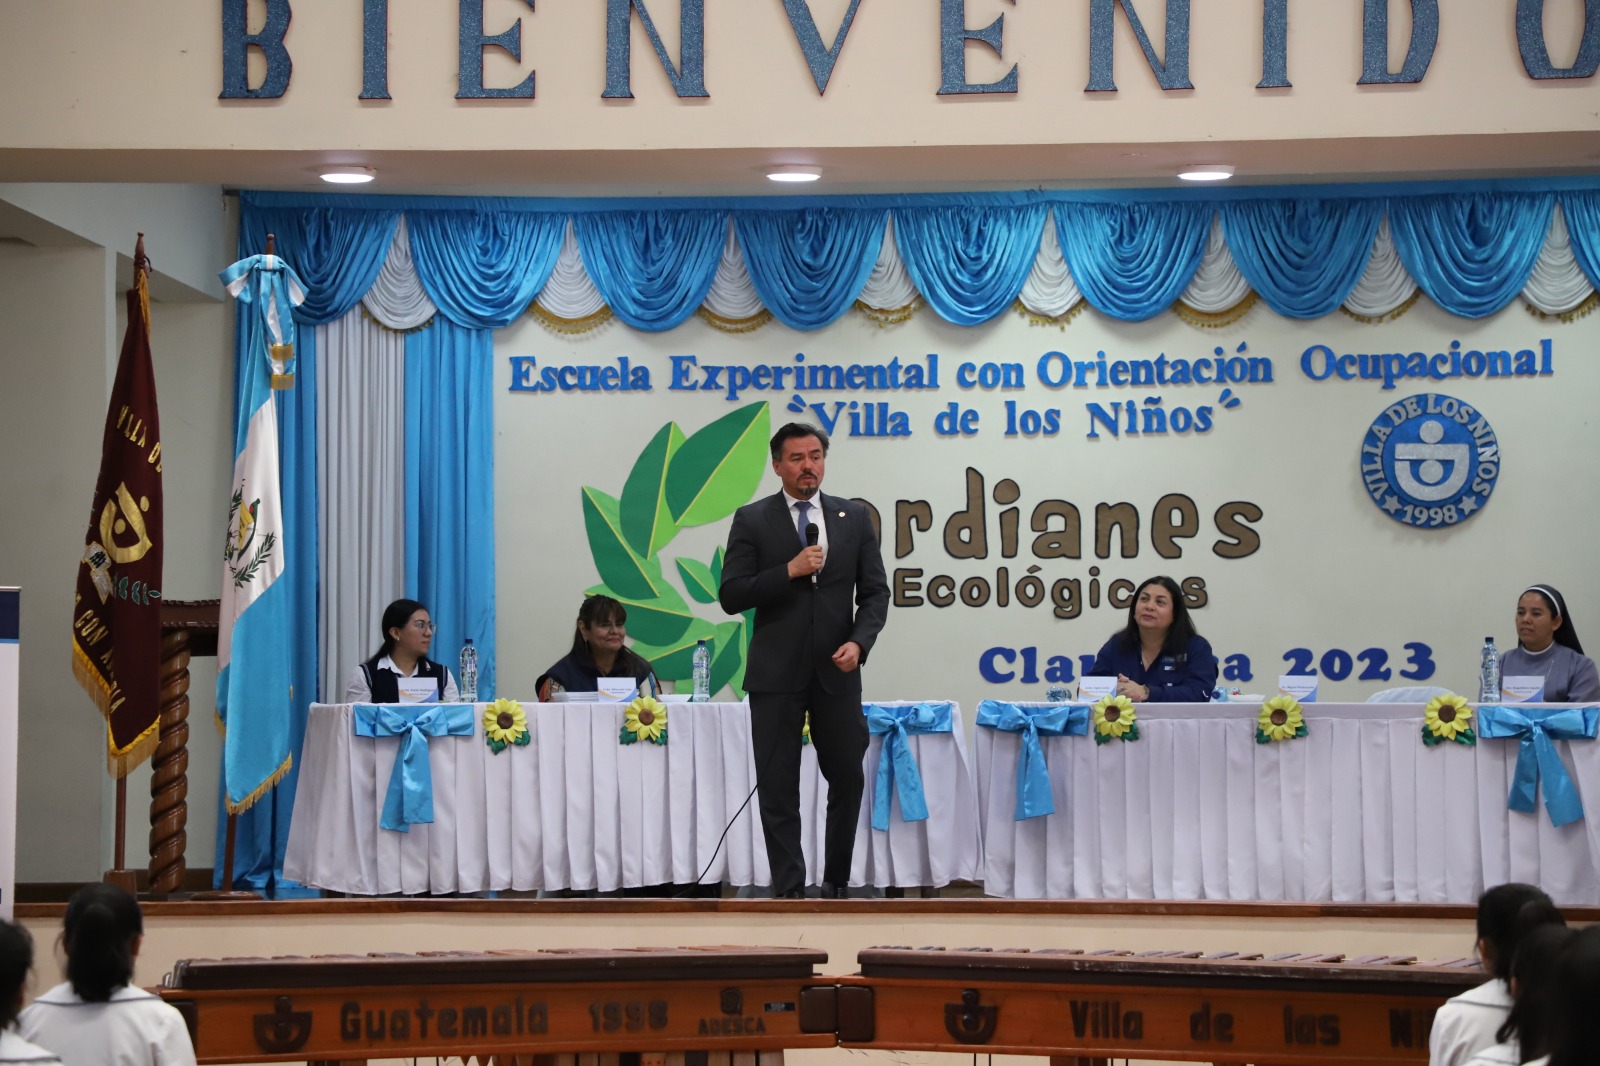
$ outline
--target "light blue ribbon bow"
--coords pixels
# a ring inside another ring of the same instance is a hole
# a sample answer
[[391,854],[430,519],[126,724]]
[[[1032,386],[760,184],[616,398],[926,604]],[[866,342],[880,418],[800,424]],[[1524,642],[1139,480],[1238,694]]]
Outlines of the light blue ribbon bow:
[[1508,802],[1509,809],[1524,812],[1535,812],[1537,794],[1542,783],[1546,807],[1553,825],[1561,826],[1583,819],[1584,813],[1581,798],[1554,745],[1555,740],[1595,739],[1600,721],[1600,708],[1550,708],[1479,705],[1479,737],[1495,739],[1520,738],[1518,756]]
[[401,737],[399,751],[390,778],[380,820],[381,828],[406,833],[411,825],[434,822],[433,791],[428,738],[447,735],[470,736],[474,733],[475,709],[472,704],[434,704],[415,706],[357,704],[354,708],[354,735],[366,737]]
[[978,726],[1022,734],[1022,744],[1018,759],[1016,808],[1013,819],[1018,821],[1055,813],[1047,764],[1039,736],[1088,735],[1090,725],[1091,707],[1062,705],[1029,706],[986,700],[979,705],[976,721]]
[[953,732],[952,705],[947,702],[925,702],[914,705],[888,706],[867,703],[863,708],[871,735],[882,735],[884,740],[876,772],[872,826],[875,830],[888,831],[889,825],[890,788],[892,783],[899,797],[902,820],[908,822],[924,821],[929,817],[920,769],[910,747],[908,736]]
[[[292,309],[305,298],[304,285],[294,271],[281,256],[260,254],[243,258],[222,271],[219,276],[226,289],[242,304],[254,306],[254,311],[266,326],[270,344],[294,345],[296,338],[296,324]],[[290,374],[293,370],[292,362],[284,367],[284,372]]]

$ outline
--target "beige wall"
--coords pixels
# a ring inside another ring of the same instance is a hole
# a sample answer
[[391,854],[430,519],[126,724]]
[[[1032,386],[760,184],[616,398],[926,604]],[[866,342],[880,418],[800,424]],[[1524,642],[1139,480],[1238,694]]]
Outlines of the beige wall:
[[[228,449],[232,371],[230,308],[189,286],[217,286],[200,272],[200,265],[225,262],[232,244],[219,189],[55,186],[48,189],[0,187],[7,211],[25,211],[38,228],[25,230],[62,248],[0,241],[0,317],[9,324],[0,352],[0,437],[9,459],[0,478],[0,584],[22,587],[18,881],[90,881],[111,864],[115,791],[105,768],[104,721],[72,677],[68,631],[71,597],[98,466],[106,407],[125,324],[121,292],[129,284],[133,233],[143,229],[159,275],[168,262],[188,276],[181,280],[163,274],[152,309],[154,361],[162,413],[166,546],[164,594],[172,600],[218,596],[214,545],[231,459]],[[213,707],[214,660],[196,660],[191,691],[189,862],[210,867],[215,828],[214,795],[218,759]],[[134,869],[148,862],[149,770],[145,766],[129,777],[128,859]]]
[[[1261,4],[1243,1],[1192,5],[1191,92],[1160,91],[1119,14],[1115,56],[1118,94],[1088,94],[1088,4],[966,0],[966,24],[978,28],[1005,16],[1005,59],[969,45],[969,80],[985,83],[1020,65],[1020,92],[1013,97],[939,98],[938,6],[928,0],[881,0],[861,7],[826,96],[819,98],[780,4],[717,0],[705,4],[707,101],[677,102],[635,18],[633,101],[604,101],[604,4],[487,1],[484,20],[490,34],[522,19],[522,63],[489,50],[487,84],[509,87],[536,70],[536,101],[457,103],[457,4],[393,3],[390,16],[390,102],[361,102],[360,4],[297,3],[286,42],[295,67],[288,95],[269,102],[221,101],[220,19],[217,4],[204,0],[109,7],[94,0],[60,0],[49,4],[6,4],[0,27],[0,148],[469,150],[799,146],[1118,144],[1581,130],[1595,129],[1592,82],[1534,84],[1522,69],[1510,7],[1502,0],[1458,0],[1443,7],[1438,50],[1421,86],[1360,87],[1360,4],[1291,4],[1288,90],[1261,91]],[[1572,2],[1547,4],[1552,59],[1564,64],[1576,50],[1583,6]],[[677,4],[655,0],[649,6],[675,60],[678,54]],[[825,40],[831,41],[848,0],[811,0]],[[1151,0],[1135,5],[1160,50],[1164,14]],[[1396,68],[1409,5],[1393,4]]]

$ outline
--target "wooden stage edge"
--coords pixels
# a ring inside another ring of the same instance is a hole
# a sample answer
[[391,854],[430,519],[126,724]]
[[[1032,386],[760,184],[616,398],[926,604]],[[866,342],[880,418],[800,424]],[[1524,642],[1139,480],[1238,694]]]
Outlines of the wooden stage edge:
[[[1030,916],[1149,916],[1215,918],[1377,919],[1382,920],[1473,919],[1476,911],[1473,904],[1334,903],[1215,901],[1108,900],[1020,900],[977,898],[806,900],[732,899],[396,897],[347,898],[276,901],[142,901],[144,915],[155,918],[194,918],[264,916],[292,917],[409,914],[465,915],[479,913],[504,914],[583,915],[666,914],[795,915],[816,913],[855,917],[870,915],[942,915],[975,919]],[[66,903],[18,903],[15,908],[17,918],[39,920],[60,919]],[[1600,907],[1562,907],[1570,923],[1600,922]]]

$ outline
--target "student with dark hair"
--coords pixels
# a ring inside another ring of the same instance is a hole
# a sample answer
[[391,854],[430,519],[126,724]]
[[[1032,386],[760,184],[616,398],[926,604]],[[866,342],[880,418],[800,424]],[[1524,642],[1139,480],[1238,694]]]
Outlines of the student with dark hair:
[[1499,1042],[1467,1059],[1466,1066],[1516,1066],[1548,1051],[1549,1024],[1555,993],[1555,971],[1557,960],[1572,934],[1565,924],[1547,924],[1536,925],[1519,943],[1511,965],[1509,985],[1513,1002],[1508,1017],[1495,1034]]
[[1138,586],[1130,602],[1127,625],[1101,648],[1088,675],[1118,677],[1117,693],[1137,702],[1209,702],[1218,677],[1218,663],[1208,642],[1197,634],[1178,584],[1170,577],[1156,575]]
[[1591,1066],[1600,1061],[1600,1029],[1595,1020],[1596,1003],[1600,1003],[1600,925],[1591,925],[1573,934],[1563,948],[1555,963],[1551,997],[1553,1001],[1549,1017],[1548,1056],[1528,1062],[1527,1066]]
[[1509,882],[1486,890],[1477,902],[1476,949],[1485,971],[1491,976],[1487,982],[1450,999],[1435,1015],[1430,1036],[1430,1066],[1462,1066],[1474,1055],[1498,1043],[1497,1033],[1509,1016],[1513,1002],[1508,981],[1518,946],[1532,931],[1544,925],[1564,926],[1564,921],[1548,895],[1534,885]]
[[1594,662],[1584,654],[1563,597],[1553,586],[1538,584],[1527,588],[1519,598],[1516,612],[1517,646],[1501,654],[1501,676],[1539,676],[1545,679],[1543,700],[1551,702],[1588,702],[1600,700],[1600,675]]
[[591,595],[584,600],[578,614],[571,651],[537,679],[535,689],[541,702],[549,702],[562,692],[595,692],[600,678],[630,678],[636,681],[639,695],[657,695],[659,687],[649,662],[625,646],[627,612],[622,603],[607,595]]
[[22,1038],[12,1028],[22,1007],[25,986],[32,963],[33,952],[31,938],[25,929],[0,919],[0,1064],[28,1064],[32,1066],[61,1066],[61,1060],[50,1052]]
[[196,1059],[186,1026],[178,1011],[154,995],[130,984],[142,939],[142,916],[136,900],[123,889],[107,884],[93,884],[76,891],[67,906],[62,933],[68,981],[39,996],[20,1016],[19,1029],[23,1037],[53,1051],[65,1066],[194,1066]]
[[[358,666],[348,682],[345,698],[347,703],[459,702],[459,695],[455,679],[446,666],[426,658],[435,629],[426,606],[416,600],[401,599],[390,603],[383,613],[380,629],[382,644],[373,656]],[[401,700],[399,683],[402,678],[432,679],[435,683],[431,700]]]

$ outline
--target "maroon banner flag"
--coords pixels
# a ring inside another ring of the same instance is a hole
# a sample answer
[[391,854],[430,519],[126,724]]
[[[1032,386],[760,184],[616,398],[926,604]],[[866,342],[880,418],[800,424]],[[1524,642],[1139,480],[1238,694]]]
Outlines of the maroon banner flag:
[[147,758],[157,746],[160,709],[160,620],[163,549],[162,470],[157,398],[150,343],[147,267],[141,233],[135,253],[134,285],[127,295],[127,326],[104,428],[101,463],[76,584],[72,637],[74,674],[105,716],[108,724],[108,768],[120,778]]

